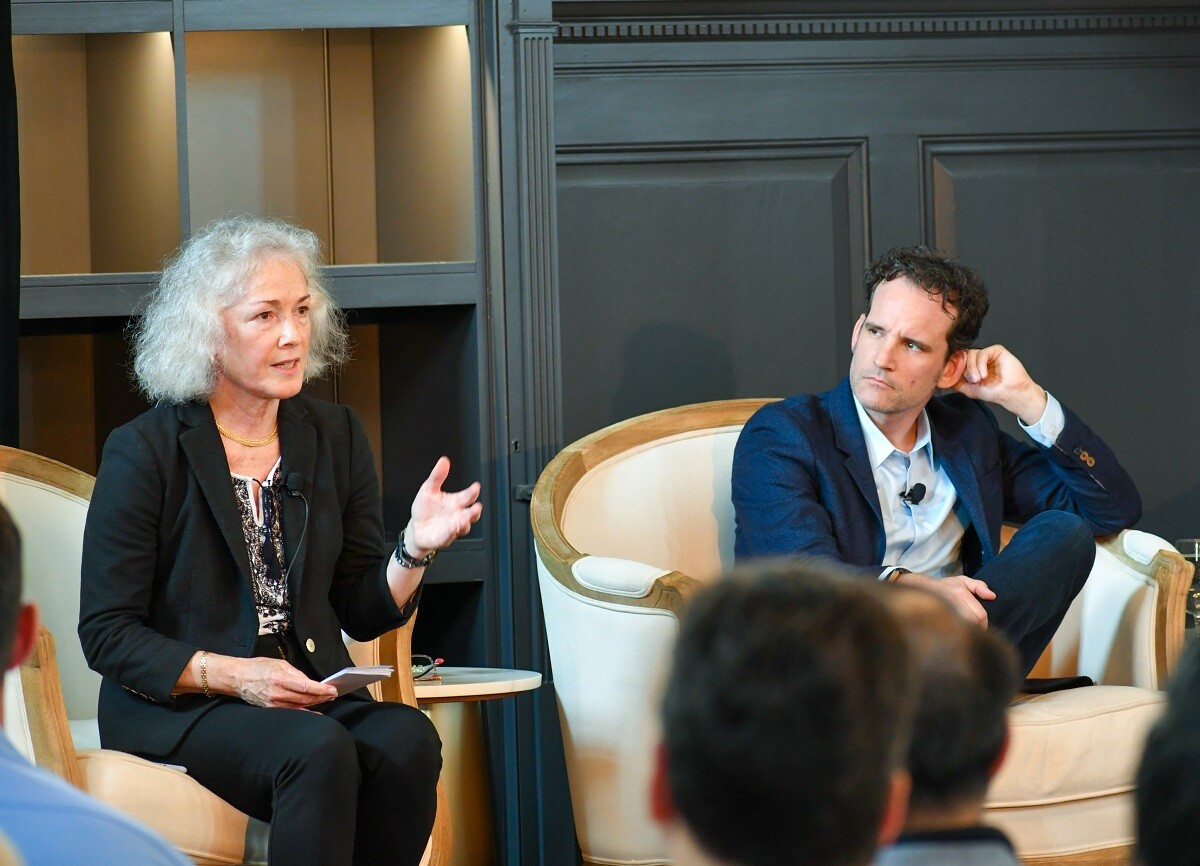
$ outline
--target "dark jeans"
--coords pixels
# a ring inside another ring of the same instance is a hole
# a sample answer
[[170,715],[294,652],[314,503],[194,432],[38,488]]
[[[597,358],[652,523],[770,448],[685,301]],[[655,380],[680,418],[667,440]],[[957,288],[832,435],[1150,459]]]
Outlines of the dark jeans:
[[[412,866],[419,863],[432,828],[436,807],[436,786],[441,766],[440,740],[433,725],[421,711],[402,704],[373,702],[344,695],[311,711],[256,707],[234,699],[225,700],[201,717],[173,753],[160,760],[183,765],[195,779],[235,807],[271,824],[267,858],[272,866],[349,866],[353,864]],[[264,651],[261,639],[255,652],[278,656],[277,645]]]
[[996,600],[981,602],[988,615],[989,627],[1000,630],[1016,644],[1024,675],[1031,670],[1052,638],[1070,605],[1090,574],[1096,552],[1095,541],[1087,524],[1080,518],[1067,512],[1049,511],[1036,516],[1019,529],[1005,548],[973,576],[985,582],[996,594]]

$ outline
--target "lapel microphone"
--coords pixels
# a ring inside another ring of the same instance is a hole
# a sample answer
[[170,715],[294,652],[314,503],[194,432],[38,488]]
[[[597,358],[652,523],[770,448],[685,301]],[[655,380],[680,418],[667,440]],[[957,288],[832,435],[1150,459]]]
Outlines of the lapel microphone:
[[920,483],[916,483],[908,490],[900,493],[901,500],[911,506],[919,505],[926,493],[926,488],[924,484]]
[[303,546],[307,531],[307,526],[309,518],[309,506],[307,500],[302,493],[302,489],[307,479],[303,473],[291,472],[284,477],[284,492],[290,497],[297,497],[301,499],[304,505],[304,521],[300,538],[290,563],[285,571],[283,584],[287,586],[291,571]]
[[304,499],[302,489],[307,479],[304,474],[296,472],[289,472],[284,479],[284,487],[287,495]]

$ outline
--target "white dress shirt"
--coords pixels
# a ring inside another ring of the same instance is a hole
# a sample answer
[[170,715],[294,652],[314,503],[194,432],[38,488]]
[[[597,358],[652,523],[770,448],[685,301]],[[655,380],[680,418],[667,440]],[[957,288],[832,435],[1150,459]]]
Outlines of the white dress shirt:
[[[897,450],[870,418],[855,395],[854,402],[866,442],[868,456],[877,488],[886,541],[881,579],[898,566],[933,577],[962,574],[960,550],[969,519],[953,485],[933,449],[927,413],[923,411],[918,419],[917,436],[913,449],[906,453]],[[1017,420],[1029,436],[1046,447],[1052,446],[1065,425],[1065,417],[1060,403],[1047,391],[1047,405],[1039,421],[1030,427]],[[918,504],[911,504],[900,497],[919,483],[924,485],[926,491]]]

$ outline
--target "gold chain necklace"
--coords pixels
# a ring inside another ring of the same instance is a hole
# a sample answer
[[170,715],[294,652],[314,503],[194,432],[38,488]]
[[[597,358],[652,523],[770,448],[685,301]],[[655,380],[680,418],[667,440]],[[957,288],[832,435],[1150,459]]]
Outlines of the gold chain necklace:
[[244,438],[223,427],[219,422],[215,422],[218,430],[223,436],[243,446],[253,448],[261,447],[266,445],[278,438],[278,425],[277,422],[272,431],[268,436],[258,439]]

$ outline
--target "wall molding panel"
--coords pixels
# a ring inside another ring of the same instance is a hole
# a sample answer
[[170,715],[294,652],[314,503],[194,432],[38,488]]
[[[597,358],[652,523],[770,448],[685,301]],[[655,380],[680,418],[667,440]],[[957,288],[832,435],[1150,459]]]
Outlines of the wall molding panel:
[[559,41],[653,42],[690,40],[721,41],[729,40],[862,38],[889,39],[931,36],[1004,36],[1038,34],[1082,34],[1194,30],[1200,28],[1200,13],[1168,12],[1153,14],[1028,14],[892,15],[806,16],[771,18],[746,18],[740,17],[689,19],[657,18],[634,20],[587,19],[559,23],[557,35]]
[[1101,134],[1030,136],[932,136],[919,138],[921,174],[921,205],[922,241],[952,252],[956,247],[954,187],[956,175],[948,160],[976,157],[1007,157],[1016,158],[1040,155],[1066,156],[1092,154],[1133,152],[1158,153],[1196,152],[1200,167],[1200,129],[1192,130],[1152,132],[1116,131]]
[[[1192,310],[1200,285],[1194,265],[1195,227],[1200,224],[1200,131],[1114,130],[1108,133],[1036,137],[972,136],[922,142],[924,228],[926,239],[980,269],[992,292],[992,308],[981,334],[981,343],[1001,342],[1013,350],[1037,379],[1099,432],[1137,482],[1145,504],[1140,528],[1168,538],[1180,537],[1193,526],[1200,501],[1200,477],[1180,468],[1200,459],[1200,448],[1193,431],[1200,422],[1200,406],[1180,397],[1175,370],[1194,367]],[[999,418],[1010,432],[1020,435],[1011,419]]]
[[[563,385],[567,440],[615,420],[676,404],[719,398],[735,390],[764,395],[781,394],[800,383],[814,386],[838,375],[844,366],[858,283],[869,245],[866,183],[867,147],[862,139],[784,141],[754,145],[743,142],[681,143],[560,149],[558,178],[563,298]],[[743,251],[745,258],[725,254],[729,248]]]
[[644,75],[694,77],[700,76],[717,77],[733,74],[816,73],[842,73],[902,71],[990,71],[1076,69],[1200,68],[1200,54],[1165,54],[1156,56],[1087,54],[1064,54],[1060,55],[1005,55],[945,57],[871,57],[841,58],[800,56],[784,59],[750,59],[697,61],[664,59],[647,62],[602,61],[564,62],[556,67],[556,77],[563,80],[600,73],[611,77]]

